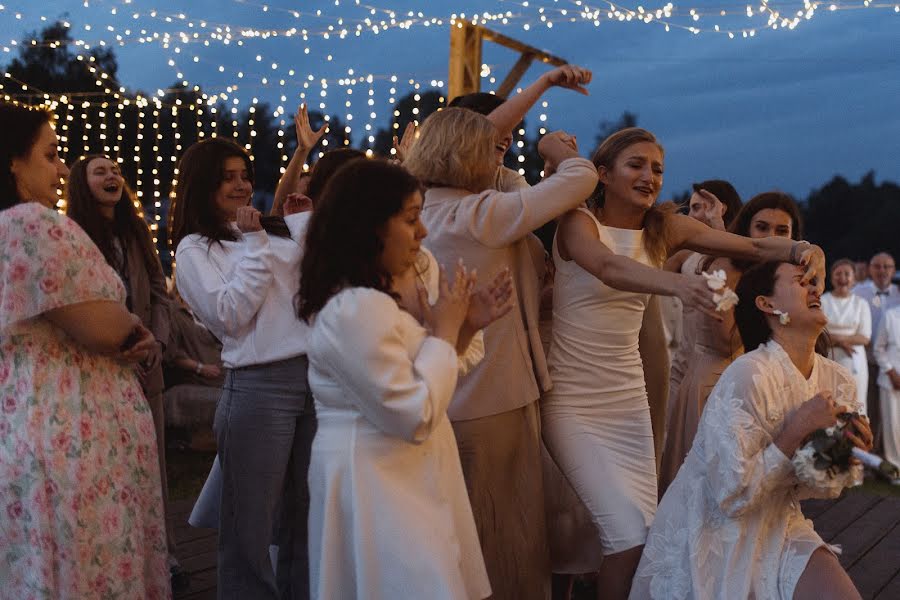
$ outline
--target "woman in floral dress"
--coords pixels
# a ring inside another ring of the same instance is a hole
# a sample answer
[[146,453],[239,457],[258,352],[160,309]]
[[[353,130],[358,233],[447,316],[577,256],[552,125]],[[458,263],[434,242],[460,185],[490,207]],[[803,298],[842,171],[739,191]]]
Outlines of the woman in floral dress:
[[165,536],[153,421],[130,363],[144,360],[155,340],[124,307],[124,286],[86,234],[72,221],[53,210],[58,186],[68,171],[57,155],[57,140],[47,112],[3,104],[0,108],[0,130],[6,132],[0,144],[0,485],[0,594],[5,598],[167,598],[169,594]]

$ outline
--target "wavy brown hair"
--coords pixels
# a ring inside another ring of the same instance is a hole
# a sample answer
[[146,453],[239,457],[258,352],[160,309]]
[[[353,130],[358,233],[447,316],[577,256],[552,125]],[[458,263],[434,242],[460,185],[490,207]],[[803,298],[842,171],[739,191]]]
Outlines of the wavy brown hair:
[[[245,149],[232,141],[217,137],[197,142],[187,149],[179,162],[178,177],[174,192],[173,203],[170,209],[170,247],[175,249],[184,237],[196,233],[206,238],[211,243],[224,241],[236,241],[238,236],[228,223],[227,217],[215,202],[215,196],[224,179],[224,167],[226,159],[235,157],[243,160],[251,182],[254,183],[254,171],[252,162]],[[262,216],[259,222],[268,233],[282,237],[289,237],[290,233],[282,216]]]
[[[643,228],[643,244],[648,256],[654,265],[661,266],[667,258],[670,247],[667,224],[668,216],[677,212],[677,207],[672,201],[661,204],[655,204],[648,209],[644,217]],[[594,152],[591,160],[598,170],[601,166],[611,170],[619,156],[629,147],[638,143],[647,142],[655,144],[664,156],[664,149],[651,132],[641,128],[633,127],[620,130],[607,137]],[[599,181],[588,203],[601,211],[605,202],[605,184]]]
[[124,181],[121,199],[115,206],[112,221],[107,220],[100,212],[98,202],[91,191],[88,182],[88,169],[91,161],[98,159],[106,159],[118,164],[104,154],[93,154],[81,158],[72,165],[66,188],[66,215],[79,224],[101,251],[109,265],[118,270],[113,243],[114,237],[119,237],[126,246],[129,241],[136,241],[141,250],[143,260],[148,272],[160,268],[159,260],[148,225],[138,212],[136,199],[128,184]]
[[345,287],[364,287],[376,289],[396,297],[390,290],[391,277],[382,267],[379,260],[384,248],[381,236],[383,228],[390,218],[402,211],[405,199],[421,189],[418,180],[402,167],[381,159],[357,159],[340,168],[329,181],[311,216],[306,234],[304,253],[301,261],[299,290],[295,302],[298,318],[308,321],[322,309],[331,297]]
[[0,129],[3,133],[0,137],[0,210],[5,210],[27,199],[20,198],[17,183],[11,169],[13,159],[17,158],[21,159],[27,157],[33,148],[44,124],[53,122],[53,116],[51,112],[43,108],[33,107],[9,103],[0,103]]

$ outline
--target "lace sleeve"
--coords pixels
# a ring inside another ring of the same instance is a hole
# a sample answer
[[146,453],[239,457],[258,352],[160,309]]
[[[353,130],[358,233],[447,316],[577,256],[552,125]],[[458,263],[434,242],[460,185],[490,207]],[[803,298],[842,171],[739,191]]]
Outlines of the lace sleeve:
[[774,443],[773,438],[761,422],[761,408],[778,401],[778,397],[770,397],[777,387],[767,380],[766,375],[754,371],[753,365],[746,362],[726,371],[715,388],[707,404],[698,433],[705,448],[711,492],[722,512],[732,518],[738,517],[771,499],[772,493],[779,489],[793,486],[797,483],[791,462]]

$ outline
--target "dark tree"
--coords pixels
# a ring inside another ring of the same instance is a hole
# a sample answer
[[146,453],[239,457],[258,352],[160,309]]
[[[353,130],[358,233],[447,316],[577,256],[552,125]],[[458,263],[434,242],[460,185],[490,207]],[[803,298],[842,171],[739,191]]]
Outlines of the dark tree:
[[900,186],[892,182],[875,183],[874,172],[868,172],[856,185],[837,175],[821,188],[812,191],[804,206],[806,235],[809,240],[821,246],[830,262],[839,258],[848,258],[856,260],[867,260],[879,251],[886,251],[900,258],[900,237],[897,232],[900,221]]

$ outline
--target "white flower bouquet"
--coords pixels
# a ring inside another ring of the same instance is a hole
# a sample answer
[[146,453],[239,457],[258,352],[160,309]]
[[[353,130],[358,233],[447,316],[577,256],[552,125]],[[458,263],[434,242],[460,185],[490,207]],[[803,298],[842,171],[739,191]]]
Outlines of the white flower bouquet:
[[808,487],[826,490],[836,486],[847,487],[861,483],[861,475],[862,467],[851,462],[852,458],[890,479],[896,478],[900,475],[896,466],[878,456],[862,450],[855,446],[845,435],[849,427],[852,432],[854,428],[851,418],[858,415],[854,413],[840,414],[835,425],[826,429],[819,429],[812,434],[808,442],[796,451],[792,459],[795,472],[800,482]]
[[726,286],[727,276],[724,270],[716,270],[711,273],[703,272],[700,274],[706,279],[707,285],[713,292],[713,300],[716,304],[716,311],[721,312],[729,310],[738,304],[738,297],[735,292]]

